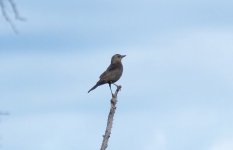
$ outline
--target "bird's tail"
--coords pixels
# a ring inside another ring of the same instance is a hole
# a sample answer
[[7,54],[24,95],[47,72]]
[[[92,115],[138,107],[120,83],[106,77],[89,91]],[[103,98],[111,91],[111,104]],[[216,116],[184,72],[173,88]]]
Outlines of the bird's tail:
[[99,86],[97,82],[97,84],[91,88],[88,92],[88,93],[93,90],[97,87]]

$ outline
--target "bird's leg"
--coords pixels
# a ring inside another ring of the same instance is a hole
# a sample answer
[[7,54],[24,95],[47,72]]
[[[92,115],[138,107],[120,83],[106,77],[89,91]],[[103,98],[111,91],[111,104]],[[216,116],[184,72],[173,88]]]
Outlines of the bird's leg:
[[120,86],[118,85],[114,83],[113,83],[117,88]]
[[121,85],[116,85],[118,84],[113,83],[117,88],[117,90],[120,90],[121,89]]
[[113,93],[111,87],[111,83],[109,83],[110,91],[111,89],[111,93],[113,96]]

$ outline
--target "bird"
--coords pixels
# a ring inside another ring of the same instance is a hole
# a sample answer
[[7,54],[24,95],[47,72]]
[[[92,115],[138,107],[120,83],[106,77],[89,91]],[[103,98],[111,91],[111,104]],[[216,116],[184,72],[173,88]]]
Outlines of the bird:
[[113,95],[111,87],[111,84],[113,84],[117,86],[118,85],[114,84],[115,82],[119,80],[122,75],[123,71],[123,66],[121,60],[127,55],[125,55],[116,54],[112,56],[110,65],[108,67],[99,77],[99,81],[88,91],[88,93],[93,90],[99,86],[104,84],[108,84],[112,94]]

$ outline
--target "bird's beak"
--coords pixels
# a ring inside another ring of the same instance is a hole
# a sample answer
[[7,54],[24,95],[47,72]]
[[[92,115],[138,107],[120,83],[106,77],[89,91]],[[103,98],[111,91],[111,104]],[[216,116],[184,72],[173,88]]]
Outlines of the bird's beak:
[[121,58],[123,58],[127,55],[121,55]]

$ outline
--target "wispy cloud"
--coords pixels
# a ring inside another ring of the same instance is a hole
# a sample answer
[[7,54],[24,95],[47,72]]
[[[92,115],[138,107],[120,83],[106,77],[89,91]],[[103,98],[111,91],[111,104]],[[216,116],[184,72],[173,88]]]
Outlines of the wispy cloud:
[[213,145],[209,150],[232,150],[233,148],[233,138],[223,138],[221,139],[214,144]]
[[[56,113],[36,114],[17,117],[12,116],[5,120],[1,124],[1,135],[5,138],[1,139],[4,144],[3,148],[10,149],[20,148],[21,149],[49,150],[51,149],[49,148],[61,150],[68,148],[72,150],[79,149],[83,147],[87,147],[89,149],[98,147],[98,139],[101,139],[101,134],[98,134],[102,128],[103,124],[99,121],[105,122],[97,116],[93,114],[89,116],[86,114],[70,113],[72,112],[65,113],[61,113]],[[90,142],[93,144],[88,144]],[[92,125],[95,124],[95,126]]]

